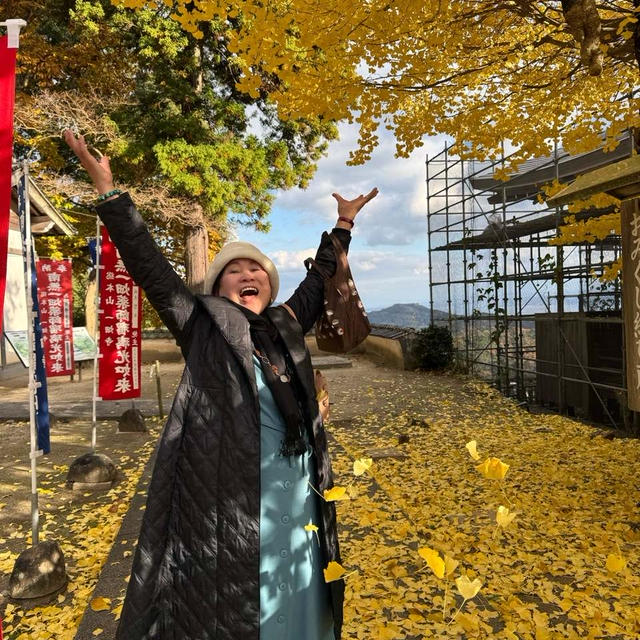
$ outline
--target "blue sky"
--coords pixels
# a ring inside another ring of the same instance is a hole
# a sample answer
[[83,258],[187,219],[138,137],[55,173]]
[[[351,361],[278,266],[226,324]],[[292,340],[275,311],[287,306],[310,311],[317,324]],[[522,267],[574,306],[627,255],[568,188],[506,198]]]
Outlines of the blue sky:
[[369,162],[362,166],[350,167],[346,165],[349,151],[356,147],[357,127],[349,125],[340,125],[340,140],[331,143],[326,157],[320,160],[317,171],[308,188],[278,192],[270,218],[272,229],[268,234],[259,233],[240,226],[235,229],[237,239],[255,244],[275,261],[282,282],[278,300],[285,300],[304,276],[303,259],[314,255],[322,231],[331,229],[336,220],[336,204],[330,193],[335,191],[350,199],[377,187],[381,193],[358,214],[349,255],[350,265],[360,294],[367,309],[372,310],[389,306],[395,303],[417,302],[427,306],[429,298],[427,267],[427,245],[425,159],[426,153],[437,153],[442,149],[443,139],[435,138],[425,139],[424,146],[414,152],[409,159],[394,158],[395,142],[386,130],[381,133],[381,141]]

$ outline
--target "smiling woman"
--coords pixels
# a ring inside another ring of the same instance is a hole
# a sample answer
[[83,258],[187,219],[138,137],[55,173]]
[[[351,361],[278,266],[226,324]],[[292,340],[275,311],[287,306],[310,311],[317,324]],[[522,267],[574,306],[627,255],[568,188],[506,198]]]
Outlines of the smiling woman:
[[[312,486],[322,493],[334,486],[325,430],[318,410],[311,359],[303,337],[320,315],[324,305],[324,279],[312,268],[285,305],[271,306],[280,285],[274,263],[252,244],[237,242],[226,245],[215,258],[205,279],[206,295],[194,295],[180,279],[155,244],[129,196],[115,189],[107,157],[93,158],[82,138],[67,130],[64,137],[91,177],[99,193],[97,210],[133,279],[141,286],[178,343],[186,360],[185,369],[159,447],[117,637],[121,640],[301,640],[341,640],[344,581],[324,582],[323,568],[340,560],[334,503],[319,499]],[[338,221],[333,231],[346,252],[357,212],[378,193],[376,189],[351,201],[334,194],[338,204]],[[336,271],[336,258],[331,238],[324,233],[314,261],[331,275]],[[317,522],[318,546],[307,524]]]

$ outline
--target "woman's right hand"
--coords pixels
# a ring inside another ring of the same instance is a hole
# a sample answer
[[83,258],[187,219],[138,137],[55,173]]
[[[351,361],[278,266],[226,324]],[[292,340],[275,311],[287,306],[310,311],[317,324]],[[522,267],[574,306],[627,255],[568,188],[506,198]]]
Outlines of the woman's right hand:
[[76,137],[72,130],[68,129],[64,131],[64,139],[76,156],[89,175],[99,194],[107,193],[114,189],[114,183],[108,157],[103,155],[98,160],[89,150],[83,135]]

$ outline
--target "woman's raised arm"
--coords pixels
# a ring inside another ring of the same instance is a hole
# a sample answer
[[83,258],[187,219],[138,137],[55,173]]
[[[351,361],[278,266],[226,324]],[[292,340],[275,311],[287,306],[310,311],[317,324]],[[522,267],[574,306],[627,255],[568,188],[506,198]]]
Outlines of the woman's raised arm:
[[128,194],[110,193],[114,191],[114,181],[107,156],[95,157],[89,150],[83,136],[77,137],[68,129],[64,134],[65,140],[89,175],[99,194],[108,196],[97,205],[97,212],[108,231],[130,275],[143,290],[165,324],[175,337],[186,358],[190,344],[190,328],[196,305],[196,299],[173,269],[152,238],[147,227]]
[[[315,269],[311,268],[304,279],[298,286],[294,293],[285,303],[293,312],[305,333],[312,327],[322,311],[324,302],[324,279]],[[338,205],[338,218],[334,230],[335,235],[343,246],[344,251],[348,252],[351,236],[350,231],[354,224],[355,217],[364,206],[378,194],[378,189],[374,188],[367,195],[361,195],[351,200],[347,200],[337,193],[332,194]],[[320,266],[330,275],[335,274],[336,264],[336,258],[333,244],[327,235],[323,234],[320,245],[315,256],[315,262]]]

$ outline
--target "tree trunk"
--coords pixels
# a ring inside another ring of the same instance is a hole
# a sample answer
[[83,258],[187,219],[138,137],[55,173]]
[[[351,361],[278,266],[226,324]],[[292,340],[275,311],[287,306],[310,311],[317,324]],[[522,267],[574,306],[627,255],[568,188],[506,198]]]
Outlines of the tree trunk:
[[189,289],[195,293],[212,293],[204,291],[203,286],[208,267],[208,236],[206,228],[203,220],[202,224],[196,225],[185,226],[184,231],[184,261],[186,276],[186,283]]
[[[193,223],[184,229],[184,260],[186,275],[186,284],[193,293],[212,293],[204,291],[204,281],[208,267],[208,236],[205,224],[202,206],[194,203],[194,218],[199,221]],[[203,88],[202,53],[200,43],[196,43],[193,49],[193,54],[195,63],[193,75],[191,79],[194,94],[201,95]]]

